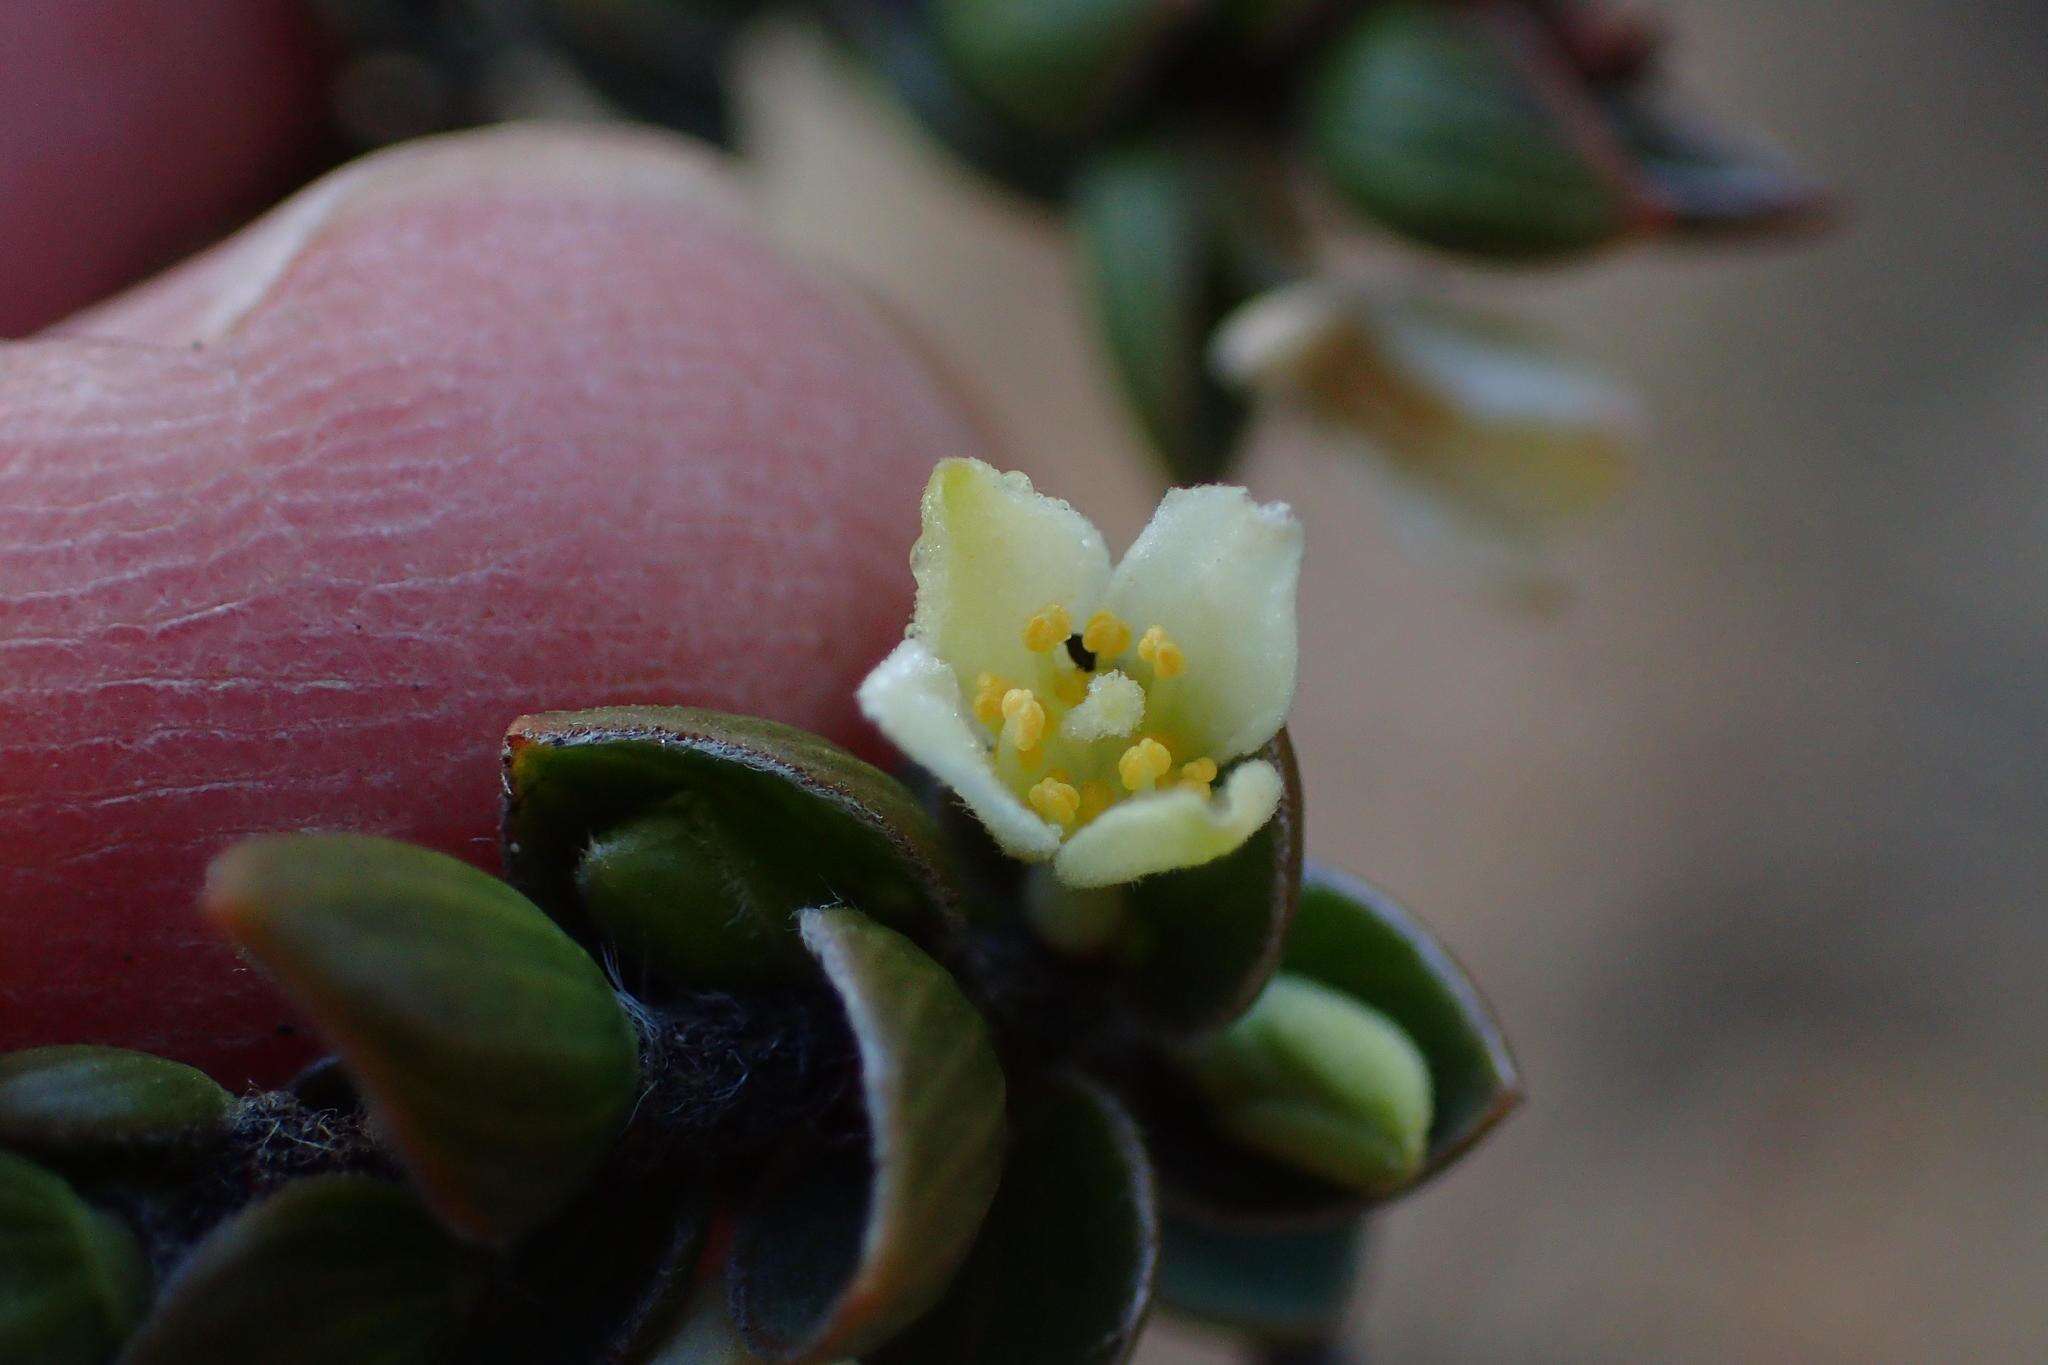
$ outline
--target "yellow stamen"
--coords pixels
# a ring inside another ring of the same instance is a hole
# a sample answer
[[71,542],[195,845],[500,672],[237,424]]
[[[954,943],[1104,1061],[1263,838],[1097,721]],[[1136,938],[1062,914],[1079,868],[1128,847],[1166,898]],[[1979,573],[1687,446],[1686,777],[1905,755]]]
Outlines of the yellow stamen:
[[1097,780],[1091,780],[1081,784],[1078,822],[1084,825],[1092,821],[1105,811],[1117,798],[1109,783]]
[[1139,640],[1138,649],[1140,659],[1152,665],[1157,679],[1169,679],[1178,676],[1187,670],[1185,654],[1160,625],[1152,625]]
[[1132,637],[1130,627],[1108,610],[1099,610],[1090,618],[1083,632],[1082,646],[1097,657],[1098,663],[1113,659],[1123,654],[1130,646]]
[[1028,802],[1044,819],[1063,826],[1073,825],[1081,805],[1081,795],[1073,786],[1055,777],[1049,776],[1032,787],[1028,794]]
[[1119,775],[1126,790],[1134,792],[1149,791],[1172,769],[1171,755],[1164,745],[1148,736],[1126,750],[1118,762]]
[[973,701],[973,711],[977,718],[985,724],[993,727],[1001,724],[1004,718],[1002,707],[1003,698],[1009,689],[1007,681],[994,674],[982,672],[976,680],[977,691]]
[[999,705],[1004,722],[1001,738],[1023,755],[1038,746],[1043,737],[1046,726],[1046,713],[1029,689],[1012,688],[1005,693]]
[[1067,640],[1072,632],[1069,614],[1061,604],[1053,603],[1034,615],[1026,622],[1022,636],[1026,648],[1037,653],[1045,653]]
[[1063,671],[1054,680],[1053,691],[1056,698],[1063,704],[1069,707],[1075,706],[1085,699],[1088,688],[1087,676],[1077,671]]
[[1217,776],[1218,768],[1214,760],[1206,757],[1190,761],[1182,767],[1180,775],[1183,781],[1191,781],[1205,784],[1212,783]]

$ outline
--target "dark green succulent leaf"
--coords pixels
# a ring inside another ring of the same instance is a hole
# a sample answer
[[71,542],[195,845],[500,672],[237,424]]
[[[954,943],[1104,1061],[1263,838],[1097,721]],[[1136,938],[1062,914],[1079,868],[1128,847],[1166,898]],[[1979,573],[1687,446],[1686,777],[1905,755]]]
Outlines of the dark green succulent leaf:
[[1000,1188],[971,1255],[938,1307],[904,1334],[865,1358],[867,1365],[1113,1365],[1129,1358],[1149,1310],[1158,1234],[1151,1176],[1136,1127],[1115,1100],[1093,1082],[1073,1076],[1057,1076],[1013,1102],[1013,1145]]
[[1247,1010],[1277,967],[1299,893],[1303,864],[1303,803],[1299,771],[1289,736],[1284,729],[1257,755],[1278,767],[1286,788],[1275,818],[1234,853],[1204,865],[1142,879],[1124,889],[1130,935],[1127,986],[1133,1000],[1153,1024],[1174,1032],[1190,1032],[1223,1024]]
[[1339,990],[1387,1015],[1416,1042],[1429,1066],[1435,1106],[1426,1156],[1418,1180],[1442,1170],[1499,1123],[1521,1099],[1521,1081],[1501,1028],[1473,982],[1433,935],[1384,892],[1361,880],[1321,866],[1310,869],[1284,957],[1285,969]]
[[950,930],[956,896],[930,815],[900,782],[823,739],[775,722],[687,708],[625,707],[527,716],[513,723],[505,741],[505,842],[508,877],[569,928],[618,951],[624,972],[646,969],[685,986],[726,987],[790,979],[813,970],[797,938],[796,915],[807,906],[843,902],[929,943]]
[[930,134],[968,164],[1020,194],[1048,202],[1062,198],[1090,140],[1053,136],[1017,123],[968,85],[944,52],[922,4],[898,0],[827,0],[819,7],[837,35],[888,83],[900,100]]
[[150,1275],[135,1237],[125,1226],[87,1205],[64,1179],[20,1157],[0,1151],[0,1360],[48,1365],[102,1365],[132,1329],[147,1305]]
[[1326,1228],[1292,1232],[1251,1232],[1219,1228],[1169,1215],[1164,1219],[1159,1284],[1160,1302],[1177,1314],[1278,1342],[1322,1340],[1341,1326],[1357,1278],[1364,1247],[1364,1224],[1354,1219]]
[[1032,130],[1060,137],[1079,137],[1101,127],[1136,95],[1173,36],[1197,10],[1180,0],[931,0],[932,21],[943,52],[965,83],[1011,119]]
[[213,1365],[233,1361],[291,1361],[295,1365],[423,1365],[443,1359],[459,1332],[477,1283],[474,1264],[406,1187],[362,1176],[327,1175],[298,1181],[219,1226],[192,1250],[121,1357],[118,1365]]
[[205,1074],[189,1066],[141,1052],[92,1045],[56,1045],[0,1055],[0,1146],[73,1157],[97,1158],[125,1152],[159,1153],[165,1148],[192,1142],[221,1129],[233,1098]]
[[1128,402],[1177,483],[1213,482],[1229,468],[1248,416],[1244,405],[1215,380],[1207,363],[1210,332],[1241,296],[1231,286],[1232,257],[1216,206],[1215,184],[1190,147],[1161,141],[1120,146],[1094,156],[1076,184],[1071,211],[1082,273],[1110,359]]
[[[1428,1068],[1433,1109],[1423,1159],[1407,1180],[1374,1196],[1381,1201],[1405,1194],[1450,1165],[1506,1116],[1520,1099],[1520,1081],[1500,1029],[1471,981],[1432,936],[1388,897],[1367,884],[1326,868],[1312,868],[1304,881],[1281,969],[1334,989],[1388,1017],[1420,1051]],[[1326,1228],[1349,1220],[1370,1201],[1356,1191],[1257,1153],[1222,1132],[1207,1099],[1160,1068],[1139,1080],[1148,1138],[1160,1176],[1163,1202],[1174,1214],[1210,1225],[1250,1231],[1290,1231]]]
[[1527,259],[1588,251],[1628,233],[1639,218],[1623,152],[1592,96],[1570,74],[1545,33],[1514,7],[1491,0],[1467,6],[1404,0],[1368,9],[1322,57],[1311,81],[1305,128],[1307,150],[1323,174],[1354,207],[1398,232],[1437,247],[1491,257]]
[[463,1236],[506,1243],[549,1218],[582,1188],[614,1144],[638,1088],[638,1035],[598,966],[568,936],[514,889],[451,857],[388,840],[350,834],[265,837],[240,844],[216,860],[208,874],[204,910],[308,1013],[356,1079],[368,1106],[436,1213]]
[[776,1359],[814,1361],[860,1354],[885,1341],[932,1306],[971,1248],[1002,1173],[1005,1083],[986,1024],[947,972],[904,936],[848,908],[809,909],[801,918],[801,936],[843,1004],[859,1050],[867,1128],[866,1150],[849,1149],[799,1162],[794,1177],[770,1188],[738,1219],[732,1263],[736,1315],[752,1348]]
[[634,1128],[599,1177],[561,1214],[526,1237],[502,1266],[490,1309],[464,1336],[461,1360],[478,1365],[517,1361],[612,1365],[645,1360],[670,1336],[691,1292],[709,1221],[702,1169],[660,1148],[661,1134]]
[[1634,96],[1611,96],[1607,109],[1620,136],[1640,167],[1643,197],[1666,231],[1717,236],[1795,232],[1823,225],[1829,213],[1828,194],[1819,183],[1795,170],[1782,156],[1738,144],[1729,137]]

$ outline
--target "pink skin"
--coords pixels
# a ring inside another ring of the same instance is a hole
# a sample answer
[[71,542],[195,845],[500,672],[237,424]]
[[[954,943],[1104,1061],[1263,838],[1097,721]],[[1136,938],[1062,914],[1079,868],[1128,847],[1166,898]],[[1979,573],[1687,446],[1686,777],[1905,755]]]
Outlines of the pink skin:
[[12,0],[0,5],[0,336],[21,335],[111,291],[216,234],[300,177],[316,130],[321,98],[310,15],[301,0]]
[[192,906],[206,860],[243,833],[310,828],[387,832],[494,866],[498,733],[522,711],[623,702],[687,703],[771,715],[877,751],[855,715],[853,687],[907,620],[916,492],[933,461],[977,444],[919,357],[859,299],[771,250],[708,158],[650,134],[516,129],[412,145],[337,172],[215,252],[38,340],[0,349],[0,1047],[90,1040],[144,1048],[200,1064],[229,1084],[275,1083],[316,1049],[279,999],[204,928]]

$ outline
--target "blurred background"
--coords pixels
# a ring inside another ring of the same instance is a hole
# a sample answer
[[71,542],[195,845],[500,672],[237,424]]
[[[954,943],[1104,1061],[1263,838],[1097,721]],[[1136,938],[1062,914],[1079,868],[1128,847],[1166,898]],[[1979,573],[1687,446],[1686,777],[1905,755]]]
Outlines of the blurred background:
[[[1311,849],[1387,884],[1430,920],[1492,994],[1528,1073],[1530,1104],[1469,1161],[1384,1217],[1356,1334],[1369,1360],[2048,1360],[2048,1017],[2048,331],[2047,8],[1894,0],[1846,8],[1767,0],[1667,0],[1674,83],[1704,106],[1766,130],[1844,192],[1851,214],[1833,236],[1775,247],[1632,253],[1485,281],[1640,386],[1657,421],[1630,497],[1560,561],[1573,595],[1554,615],[1519,613],[1397,542],[1373,484],[1296,432],[1265,432],[1245,476],[1261,496],[1293,502],[1308,522],[1303,688],[1294,724],[1310,791]],[[1064,237],[1029,211],[993,195],[802,35],[785,33],[753,56],[745,87],[768,203],[787,236],[848,269],[920,326],[1019,464],[1128,542],[1156,499],[1156,477],[1087,337]],[[1194,1334],[1166,1332],[1144,1360],[1232,1360]]]
[[[1309,523],[1302,695],[1293,726],[1309,783],[1312,849],[1393,889],[1436,928],[1488,989],[1521,1053],[1531,1102],[1469,1161],[1382,1217],[1354,1337],[1370,1361],[2048,1360],[2048,1074],[2042,982],[2048,963],[2048,428],[2048,6],[1873,0],[1849,8],[1767,0],[1662,0],[1674,84],[1704,107],[1771,134],[1845,195],[1849,217],[1832,236],[1767,247],[1620,251],[1576,267],[1469,273],[1484,297],[1540,318],[1641,389],[1656,422],[1628,497],[1557,559],[1568,600],[1532,613],[1401,544],[1378,484],[1300,429],[1263,429],[1243,476],[1261,496],[1292,501]],[[1155,502],[1160,480],[1086,327],[1067,241],[1050,220],[967,172],[810,32],[782,26],[748,49],[737,88],[755,179],[777,232],[859,281],[922,332],[1010,458],[1127,542]],[[0,126],[0,221],[47,255],[14,259],[22,278],[60,278],[63,253],[94,234],[135,238],[109,272],[0,315],[0,333],[24,330],[218,230],[226,219],[113,213],[78,199],[62,146],[23,147]],[[216,212],[261,204],[311,155],[314,119],[263,119],[292,81],[248,81],[206,126],[247,139]],[[143,51],[191,70],[275,71],[296,48],[295,18],[245,33],[246,49],[180,51],[176,15]],[[131,24],[162,5],[65,6],[0,3],[0,46],[21,53],[87,11]],[[404,132],[421,90],[398,68],[343,91],[356,121]],[[78,147],[105,140],[90,114],[192,141],[153,109],[67,85]],[[1141,1357],[1152,1365],[1234,1359],[1219,1343],[1167,1326]],[[175,150],[136,171],[175,179]]]

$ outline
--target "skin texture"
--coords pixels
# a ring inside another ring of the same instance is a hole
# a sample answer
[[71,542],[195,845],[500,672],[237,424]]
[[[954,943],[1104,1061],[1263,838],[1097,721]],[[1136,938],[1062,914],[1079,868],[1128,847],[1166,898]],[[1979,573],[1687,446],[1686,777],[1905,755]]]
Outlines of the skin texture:
[[139,1046],[203,1066],[226,1084],[275,1083],[315,1051],[300,1022],[207,930],[191,907],[206,860],[243,833],[321,827],[393,834],[495,867],[498,735],[522,711],[613,703],[687,703],[770,715],[877,751],[855,715],[853,688],[908,620],[917,490],[936,459],[975,447],[967,427],[917,356],[863,301],[772,251],[709,156],[655,134],[511,128],[416,144],[344,168],[210,255],[39,340],[0,348],[0,1049],[65,1040]]
[[321,94],[311,15],[301,0],[12,0],[0,5],[0,306],[0,336],[26,334],[193,248],[303,175],[318,128]]

